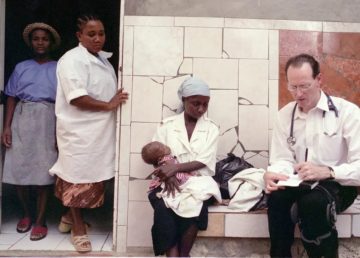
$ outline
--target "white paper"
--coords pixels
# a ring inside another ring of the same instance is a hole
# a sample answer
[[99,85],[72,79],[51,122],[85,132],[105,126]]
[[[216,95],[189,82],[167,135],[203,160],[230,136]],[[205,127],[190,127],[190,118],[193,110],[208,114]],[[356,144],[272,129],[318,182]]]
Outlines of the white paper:
[[286,180],[282,180],[278,181],[277,186],[283,186],[294,187],[298,187],[299,185],[303,180],[301,180],[299,176],[297,175],[299,174],[293,175],[294,174],[290,175],[288,179]]

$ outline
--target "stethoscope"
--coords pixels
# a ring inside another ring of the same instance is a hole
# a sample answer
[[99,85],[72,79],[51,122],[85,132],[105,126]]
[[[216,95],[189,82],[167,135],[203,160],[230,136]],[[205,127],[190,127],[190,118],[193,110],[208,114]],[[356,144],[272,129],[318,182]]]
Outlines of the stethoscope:
[[[294,106],[292,113],[292,116],[290,130],[290,134],[288,138],[287,139],[287,143],[291,146],[295,145],[296,141],[296,139],[293,135],[294,122],[295,114],[296,109],[298,104],[296,103]],[[338,110],[334,104],[331,98],[328,94],[325,93],[325,94],[327,98],[327,102],[329,110],[329,111],[333,111],[335,114],[336,118],[338,118]],[[323,115],[322,116],[324,120],[326,113],[326,112],[327,111],[323,111]]]

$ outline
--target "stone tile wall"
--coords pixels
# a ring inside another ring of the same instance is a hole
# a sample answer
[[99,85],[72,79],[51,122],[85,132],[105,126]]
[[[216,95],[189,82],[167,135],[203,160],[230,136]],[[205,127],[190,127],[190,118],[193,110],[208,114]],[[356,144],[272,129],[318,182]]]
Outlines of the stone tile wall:
[[[118,215],[116,236],[118,248],[147,247],[151,246],[150,232],[152,221],[152,209],[147,200],[148,181],[144,179],[153,169],[141,161],[140,151],[143,145],[150,141],[159,122],[164,118],[174,114],[179,103],[176,92],[181,82],[190,75],[198,76],[207,82],[211,89],[211,100],[207,115],[219,124],[221,133],[217,157],[223,158],[229,151],[244,157],[255,166],[264,168],[268,165],[269,147],[274,116],[279,107],[289,100],[282,88],[283,75],[281,71],[285,59],[288,55],[302,51],[316,54],[320,53],[326,64],[338,64],[336,71],[343,69],[346,79],[351,75],[358,81],[358,51],[347,53],[351,46],[332,53],[331,50],[339,46],[332,42],[351,44],[346,41],[358,40],[360,28],[358,24],[296,21],[234,19],[227,18],[178,17],[124,16],[123,63],[122,86],[131,94],[128,103],[121,108],[120,145],[118,192],[116,211]],[[347,92],[358,91],[358,84],[349,83]],[[342,66],[340,60],[345,60],[344,56],[350,57],[349,66]],[[336,34],[338,41],[330,40],[325,42],[324,38],[329,38]],[[357,42],[353,49],[359,49]],[[341,57],[337,56],[338,51],[342,53]],[[347,32],[351,36],[338,32]],[[347,67],[354,69],[351,73]]]

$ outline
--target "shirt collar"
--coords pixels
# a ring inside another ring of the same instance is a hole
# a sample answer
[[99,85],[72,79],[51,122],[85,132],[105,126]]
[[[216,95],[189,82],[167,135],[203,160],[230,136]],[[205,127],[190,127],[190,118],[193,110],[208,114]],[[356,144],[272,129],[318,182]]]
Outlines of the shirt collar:
[[[321,91],[320,99],[319,100],[315,108],[316,109],[320,109],[318,110],[329,112],[328,101],[327,97],[323,91]],[[299,107],[297,107],[295,114],[294,119],[305,119],[307,115],[306,113],[300,111]]]
[[[98,55],[102,58],[106,59],[110,58],[113,54],[112,52],[107,52],[102,50],[98,52]],[[79,41],[79,45],[78,46],[82,49],[86,51],[86,52],[92,56],[93,56]],[[94,57],[96,58],[95,55]]]
[[316,107],[317,108],[321,110],[321,111],[325,111],[327,112],[329,111],[328,100],[327,96],[326,95],[323,91],[321,91],[321,95]]

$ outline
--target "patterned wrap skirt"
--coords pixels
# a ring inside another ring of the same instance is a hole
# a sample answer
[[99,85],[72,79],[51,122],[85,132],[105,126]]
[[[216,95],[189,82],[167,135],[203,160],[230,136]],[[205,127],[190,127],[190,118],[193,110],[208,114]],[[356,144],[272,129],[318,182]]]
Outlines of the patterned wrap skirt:
[[62,204],[67,207],[80,208],[96,208],[102,206],[104,202],[105,183],[103,182],[89,183],[75,184],[67,182],[62,179],[58,177],[55,184],[55,196],[62,201]]
[[58,154],[56,146],[55,127],[55,117],[54,104],[47,102],[37,102],[19,101],[15,108],[11,125],[12,137],[12,143],[11,147],[6,149],[3,173],[3,182],[16,185],[50,185],[54,183],[54,177],[49,174],[49,170],[57,159]]

